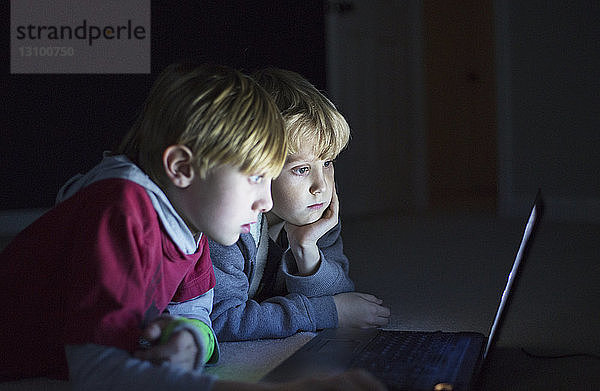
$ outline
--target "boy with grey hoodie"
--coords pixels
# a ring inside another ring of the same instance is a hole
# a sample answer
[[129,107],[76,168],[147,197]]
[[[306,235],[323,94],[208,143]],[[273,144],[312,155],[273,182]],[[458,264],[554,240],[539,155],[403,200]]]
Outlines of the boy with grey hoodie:
[[339,216],[339,204],[335,185],[334,160],[349,141],[350,129],[345,119],[332,103],[307,80],[295,72],[274,68],[266,68],[254,74],[254,78],[274,99],[284,119],[287,144],[287,157],[282,171],[272,184],[273,208],[260,216],[248,234],[242,234],[236,245],[227,246],[211,241],[209,245],[216,275],[215,298],[211,319],[219,340],[226,341],[285,337],[300,331],[314,331],[325,328],[344,327],[379,327],[387,324],[390,310],[382,305],[382,300],[370,294],[354,291],[354,285],[349,276],[349,263],[343,249]]

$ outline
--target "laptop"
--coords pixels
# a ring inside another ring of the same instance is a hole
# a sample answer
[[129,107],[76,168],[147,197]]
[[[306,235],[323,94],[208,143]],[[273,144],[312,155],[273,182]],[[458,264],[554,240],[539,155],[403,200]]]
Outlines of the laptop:
[[529,216],[491,327],[487,339],[482,333],[472,332],[411,331],[378,329],[354,329],[346,328],[326,329],[318,333],[315,337],[267,374],[262,380],[272,382],[288,381],[300,377],[333,374],[352,368],[364,368],[384,382],[390,390],[426,390],[453,391],[470,389],[495,344],[519,276],[543,212],[542,191],[538,191]]

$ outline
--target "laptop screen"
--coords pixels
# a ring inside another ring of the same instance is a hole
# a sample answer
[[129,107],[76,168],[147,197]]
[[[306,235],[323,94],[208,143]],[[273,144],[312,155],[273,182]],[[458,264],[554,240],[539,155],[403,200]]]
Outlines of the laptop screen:
[[510,294],[517,280],[522,262],[525,258],[529,243],[542,213],[543,203],[540,190],[539,190],[530,213],[516,256],[511,270],[509,274],[505,288],[502,294],[495,318],[490,331],[486,347],[484,353],[484,361],[488,354],[497,337],[497,331],[503,319],[505,308],[511,296]]

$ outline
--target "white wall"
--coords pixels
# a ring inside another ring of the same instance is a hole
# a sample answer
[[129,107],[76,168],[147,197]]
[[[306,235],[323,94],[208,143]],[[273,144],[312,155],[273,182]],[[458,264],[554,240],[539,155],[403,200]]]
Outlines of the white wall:
[[541,187],[546,197],[548,218],[570,221],[600,222],[600,1],[550,2],[497,1],[495,2],[496,20],[498,91],[499,173],[499,212],[503,215],[521,215],[529,206],[537,188]]
[[[352,130],[352,137],[348,149],[341,154],[336,165],[336,181],[340,195],[341,215],[353,216],[403,210],[424,209],[427,198],[427,178],[423,116],[423,77],[421,19],[421,2],[417,0],[405,1],[384,1],[354,0],[350,1],[330,1],[330,10],[326,17],[326,39],[328,94],[349,122]],[[334,6],[342,2],[349,8],[340,10]]]

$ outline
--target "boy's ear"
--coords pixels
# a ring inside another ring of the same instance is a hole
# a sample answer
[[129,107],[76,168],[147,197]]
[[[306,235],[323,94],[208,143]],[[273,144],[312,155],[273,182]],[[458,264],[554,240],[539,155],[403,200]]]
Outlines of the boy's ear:
[[192,151],[187,147],[183,145],[173,145],[166,148],[163,154],[163,164],[166,174],[169,179],[176,187],[185,188],[189,186],[193,179],[195,174],[194,168],[192,163],[193,159]]

